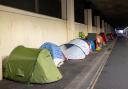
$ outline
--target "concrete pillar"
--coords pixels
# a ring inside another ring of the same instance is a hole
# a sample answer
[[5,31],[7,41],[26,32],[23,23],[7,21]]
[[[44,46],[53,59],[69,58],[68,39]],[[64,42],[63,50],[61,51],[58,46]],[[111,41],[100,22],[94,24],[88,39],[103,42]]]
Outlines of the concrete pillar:
[[107,28],[107,33],[110,33],[110,26],[111,25],[107,24],[108,28],[107,26],[108,30]]
[[86,31],[86,35],[88,35],[88,11],[87,9],[85,10],[84,11],[84,23],[87,27],[85,30],[86,30],[85,33]]
[[84,11],[85,23],[86,25],[87,23],[87,27],[88,33],[93,33],[92,22],[92,10],[90,9],[85,9]]
[[108,33],[110,33],[112,29],[111,25],[109,23],[108,25]]
[[105,23],[105,32],[107,35],[108,31],[107,33],[108,30],[108,26],[106,21]]
[[105,24],[103,19],[102,22],[102,32],[105,32]]
[[95,29],[92,30],[96,33],[97,33],[97,16],[94,16],[94,25]]
[[94,16],[94,26],[97,26],[97,16]]
[[87,25],[88,25],[88,10],[86,8],[84,11],[84,24]]
[[4,79],[3,78],[2,71],[2,58],[0,58],[0,80]]
[[105,29],[106,27],[105,31],[106,33],[110,33],[111,31],[111,25],[107,23],[105,23]]
[[61,18],[64,20],[68,19],[67,18],[67,0],[61,0]]
[[75,21],[74,23],[75,19],[74,16],[75,18],[74,9],[74,0],[68,0],[67,5],[67,26],[68,38],[67,37],[68,41],[69,41],[75,38]]
[[39,0],[35,0],[35,12],[39,13]]
[[96,25],[98,35],[101,31],[100,26],[100,16],[96,16],[96,22],[97,24]]
[[111,32],[115,31],[114,30],[113,26],[111,24]]

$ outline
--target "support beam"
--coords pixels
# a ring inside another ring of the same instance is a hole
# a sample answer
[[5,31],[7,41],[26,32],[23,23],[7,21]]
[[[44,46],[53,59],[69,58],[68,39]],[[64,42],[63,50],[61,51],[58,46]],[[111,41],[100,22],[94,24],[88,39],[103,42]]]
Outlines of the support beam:
[[68,0],[67,5],[67,28],[68,32],[67,30],[68,34],[68,41],[69,41],[75,38],[75,21],[74,23],[75,20],[74,15],[75,17],[74,12],[74,0]]
[[84,24],[87,25],[88,25],[88,10],[86,10],[88,9],[84,10]]
[[0,56],[0,80],[4,79],[3,78],[2,69],[2,58]]
[[97,26],[97,16],[94,16],[94,25]]
[[110,25],[111,29],[110,32],[113,32],[114,28]]
[[111,25],[107,24],[108,28],[107,26],[108,30],[107,28],[107,33],[110,33],[110,26]]
[[88,14],[88,10],[84,10],[84,23],[87,27],[87,29],[84,30],[87,30],[87,31],[86,31],[88,35]]
[[87,23],[87,27],[88,33],[93,33],[92,24],[92,10],[90,9],[85,9],[84,11],[85,23],[86,25]]
[[108,24],[108,33],[110,33],[112,29],[110,24]]
[[97,33],[99,34],[101,32],[100,25],[100,16],[96,16],[96,23]]
[[61,17],[63,20],[67,20],[67,0],[61,0]]
[[94,23],[95,29],[93,29],[96,34],[97,32],[97,16],[94,16]]
[[35,0],[35,12],[38,13],[39,13],[39,0]]
[[102,22],[102,32],[105,32],[105,24],[103,19]]
[[105,32],[107,35],[108,31],[107,33],[108,29],[108,25],[106,21],[105,23]]

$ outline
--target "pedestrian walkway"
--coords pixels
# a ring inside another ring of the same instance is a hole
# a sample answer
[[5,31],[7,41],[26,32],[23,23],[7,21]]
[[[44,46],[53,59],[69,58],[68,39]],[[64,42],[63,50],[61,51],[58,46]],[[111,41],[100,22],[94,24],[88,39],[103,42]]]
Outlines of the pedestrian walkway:
[[104,57],[106,57],[107,54],[105,53],[109,53],[108,49],[113,45],[114,41],[110,41],[102,50],[102,51],[94,53],[86,57],[86,59],[82,60],[74,60],[76,61],[72,60],[66,61],[64,65],[61,65],[63,66],[59,68],[59,69],[63,75],[63,79],[59,81],[53,83],[47,84],[26,84],[18,82],[5,79],[1,81],[0,82],[0,87],[3,89],[88,89],[86,88],[90,85],[90,81],[91,82],[93,77],[96,73],[99,68],[104,61],[105,60]]
[[120,39],[120,37],[117,41],[117,42],[112,52],[112,53],[109,58],[108,61],[103,70],[100,77],[99,78],[94,88],[95,89],[128,89],[128,40],[124,39]]

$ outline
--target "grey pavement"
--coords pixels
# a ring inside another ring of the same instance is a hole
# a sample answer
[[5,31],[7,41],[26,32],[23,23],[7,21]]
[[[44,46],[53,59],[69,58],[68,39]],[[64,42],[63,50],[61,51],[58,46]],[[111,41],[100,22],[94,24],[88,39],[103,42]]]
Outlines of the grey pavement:
[[107,62],[107,63],[104,68],[94,88],[95,89],[128,89],[128,40],[121,38],[120,37],[117,41],[117,42]]

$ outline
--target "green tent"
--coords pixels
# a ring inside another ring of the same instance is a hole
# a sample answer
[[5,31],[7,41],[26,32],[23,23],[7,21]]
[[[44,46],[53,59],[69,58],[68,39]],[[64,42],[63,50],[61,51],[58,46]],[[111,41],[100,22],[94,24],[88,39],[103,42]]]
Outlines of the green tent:
[[83,32],[79,32],[79,36],[81,39],[85,39],[85,34]]
[[60,80],[62,77],[62,76],[57,68],[54,63],[51,56],[49,51],[46,49],[40,49],[26,48],[22,46],[19,46],[15,48],[11,53],[6,62],[4,66],[5,68],[4,76],[9,79],[22,82],[37,83],[48,83]]

